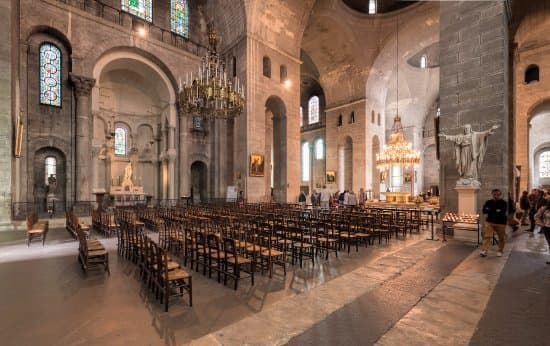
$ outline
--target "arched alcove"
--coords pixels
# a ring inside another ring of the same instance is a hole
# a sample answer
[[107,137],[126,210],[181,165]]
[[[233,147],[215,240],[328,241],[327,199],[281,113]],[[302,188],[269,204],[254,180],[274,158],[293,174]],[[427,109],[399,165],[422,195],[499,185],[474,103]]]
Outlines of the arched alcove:
[[201,161],[196,161],[191,164],[190,170],[191,184],[190,182],[191,190],[191,195],[193,203],[196,204],[207,201],[208,197],[208,176],[207,167],[205,163]]
[[272,194],[274,201],[286,202],[287,173],[286,148],[287,137],[286,124],[286,108],[282,100],[277,96],[270,96],[267,100],[265,106],[265,118],[266,123],[265,127],[266,131],[265,136],[265,166],[266,172],[265,176],[267,183],[266,196],[271,196],[271,188],[273,192]]
[[529,188],[535,188],[550,184],[550,179],[540,176],[539,168],[539,161],[541,153],[545,151],[550,145],[550,123],[550,101],[547,101],[534,108],[529,119],[529,174]]
[[352,138],[347,135],[341,144],[340,144],[338,149],[339,171],[339,179],[339,191],[349,190],[353,190],[353,145]]
[[[65,154],[57,148],[53,147],[44,147],[39,149],[34,153],[33,166],[33,190],[34,202],[38,206],[39,212],[47,212],[47,206],[48,194],[50,199],[55,199],[55,213],[61,215],[65,210],[65,204],[67,200],[67,171]],[[53,173],[55,180],[55,186],[47,179]]]

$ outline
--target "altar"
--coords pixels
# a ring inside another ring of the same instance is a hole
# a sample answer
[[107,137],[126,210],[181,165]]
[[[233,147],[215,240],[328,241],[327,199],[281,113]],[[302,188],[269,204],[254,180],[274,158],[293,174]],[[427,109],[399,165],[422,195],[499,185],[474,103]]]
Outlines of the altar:
[[383,195],[386,197],[386,201],[388,202],[397,203],[408,203],[408,200],[412,193],[408,192],[381,192],[379,193]]
[[142,203],[145,204],[146,200],[144,190],[142,186],[138,186],[134,185],[133,180],[133,167],[131,162],[125,167],[124,177],[122,181],[121,185],[114,186],[112,185],[110,189],[110,194],[114,199],[114,206],[134,205]]

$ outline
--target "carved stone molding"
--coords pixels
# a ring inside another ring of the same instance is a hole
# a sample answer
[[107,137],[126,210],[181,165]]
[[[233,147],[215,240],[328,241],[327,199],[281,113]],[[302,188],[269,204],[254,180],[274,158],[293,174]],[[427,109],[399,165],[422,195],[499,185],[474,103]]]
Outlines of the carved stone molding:
[[70,72],[69,76],[72,83],[73,83],[76,96],[89,96],[92,89],[95,84],[96,80],[95,79],[83,76],[76,75]]

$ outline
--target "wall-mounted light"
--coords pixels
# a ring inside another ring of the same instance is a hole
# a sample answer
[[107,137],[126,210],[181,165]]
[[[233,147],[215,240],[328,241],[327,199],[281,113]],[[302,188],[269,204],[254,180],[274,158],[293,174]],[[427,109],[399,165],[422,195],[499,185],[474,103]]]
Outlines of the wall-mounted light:
[[290,79],[286,79],[283,84],[284,84],[284,87],[288,89],[292,86],[292,81]]
[[145,37],[147,33],[146,29],[143,27],[139,27],[137,30],[138,35],[142,37]]

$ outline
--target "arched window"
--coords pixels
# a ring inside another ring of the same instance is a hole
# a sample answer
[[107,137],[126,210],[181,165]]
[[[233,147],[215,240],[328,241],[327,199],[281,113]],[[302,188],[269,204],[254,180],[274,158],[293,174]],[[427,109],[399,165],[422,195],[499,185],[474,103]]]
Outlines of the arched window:
[[121,0],[121,9],[124,11],[150,22],[152,21],[152,0]]
[[301,154],[302,158],[302,181],[307,182],[310,180],[310,150],[308,142],[304,142],[302,145],[302,150]]
[[324,159],[324,143],[323,139],[317,139],[315,142],[315,158],[318,160],[320,160]]
[[371,115],[371,123],[374,124],[375,122],[375,112],[376,111],[372,110]]
[[233,77],[236,77],[237,75],[237,60],[235,56],[233,56],[232,59],[232,73]]
[[338,121],[337,126],[339,127],[343,125],[343,116],[340,114],[338,117]]
[[52,176],[56,179],[56,158],[51,156],[49,156],[45,158],[45,185],[49,185],[48,177]]
[[380,126],[381,124],[381,117],[380,113],[378,113],[377,120],[377,125]]
[[308,106],[308,123],[310,124],[314,124],[319,122],[319,97],[317,96],[313,96],[309,99]]
[[263,75],[266,77],[271,78],[271,61],[269,57],[265,56],[263,58]]
[[377,1],[375,0],[369,0],[368,13],[369,14],[373,15],[376,14],[377,8]]
[[536,65],[531,65],[526,69],[525,74],[525,83],[528,84],[532,82],[539,81],[540,79],[539,72],[539,67]]
[[189,8],[187,0],[171,0],[171,29],[173,32],[186,38],[189,38]]
[[40,57],[40,103],[60,107],[62,99],[61,96],[61,64],[62,60],[61,51],[54,45],[50,43],[43,43],[40,47],[39,51]]
[[300,106],[300,127],[304,126],[303,125],[303,108],[304,107]]
[[114,147],[114,151],[115,155],[126,155],[126,150],[127,138],[126,129],[121,127],[116,127],[115,130]]
[[550,150],[549,150],[542,152],[539,158],[539,177],[542,178],[550,178]]
[[280,68],[280,82],[282,83],[286,81],[287,77],[287,69],[285,65],[281,65]]
[[352,124],[355,122],[355,118],[354,111],[352,111],[350,115],[350,118],[349,123]]
[[425,69],[427,68],[428,64],[428,60],[426,55],[422,55],[422,57],[420,59],[420,68]]

